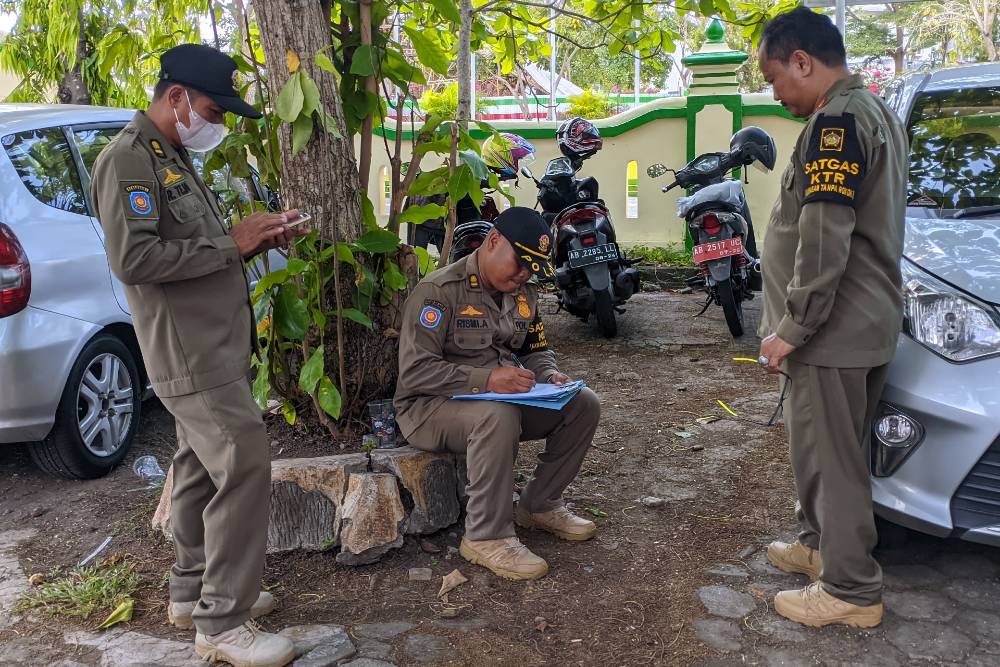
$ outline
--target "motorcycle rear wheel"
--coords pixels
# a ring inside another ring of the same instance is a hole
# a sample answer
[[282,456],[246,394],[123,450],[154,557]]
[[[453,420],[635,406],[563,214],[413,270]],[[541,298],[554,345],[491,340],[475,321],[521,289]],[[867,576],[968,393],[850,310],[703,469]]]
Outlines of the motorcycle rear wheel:
[[617,332],[617,324],[610,290],[603,290],[594,293],[596,315],[602,335],[607,338],[612,338],[616,336]]
[[742,303],[736,297],[731,278],[717,283],[716,287],[719,302],[723,310],[728,327],[733,337],[738,338],[744,334]]

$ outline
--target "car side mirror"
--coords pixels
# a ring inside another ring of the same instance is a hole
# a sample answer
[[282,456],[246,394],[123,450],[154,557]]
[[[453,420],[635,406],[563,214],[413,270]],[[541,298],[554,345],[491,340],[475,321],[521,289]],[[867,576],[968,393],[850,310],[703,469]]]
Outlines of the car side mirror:
[[660,163],[656,163],[647,168],[647,175],[651,178],[657,178],[661,177],[666,174],[669,170],[666,166]]

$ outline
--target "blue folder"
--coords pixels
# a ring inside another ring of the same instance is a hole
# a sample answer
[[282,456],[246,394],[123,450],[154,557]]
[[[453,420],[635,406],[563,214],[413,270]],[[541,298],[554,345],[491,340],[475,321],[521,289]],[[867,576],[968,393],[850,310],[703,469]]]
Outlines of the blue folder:
[[574,381],[561,386],[547,383],[538,383],[528,392],[511,394],[492,393],[472,394],[453,396],[453,400],[489,400],[540,408],[560,410],[578,393],[587,385],[582,381]]

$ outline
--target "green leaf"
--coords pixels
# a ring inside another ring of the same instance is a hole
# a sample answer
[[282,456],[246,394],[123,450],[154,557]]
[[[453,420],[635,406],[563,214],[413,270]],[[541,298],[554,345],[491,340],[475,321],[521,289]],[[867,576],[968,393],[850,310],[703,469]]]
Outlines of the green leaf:
[[454,203],[459,201],[474,189],[479,189],[479,180],[474,176],[470,167],[466,165],[462,165],[454,173],[448,183],[448,190],[450,198]]
[[313,127],[313,121],[311,115],[302,114],[296,119],[292,126],[292,154],[296,154],[304,148],[308,143],[312,135]]
[[254,293],[254,298],[256,299],[276,286],[288,282],[289,274],[287,269],[281,269],[267,273],[261,278],[256,287]]
[[412,83],[421,85],[425,85],[427,82],[426,78],[420,69],[407,62],[403,55],[396,50],[387,48],[385,51],[382,69],[383,75],[392,79],[398,84],[405,84]]
[[309,314],[306,304],[298,295],[294,285],[286,283],[281,286],[277,297],[274,302],[274,321],[277,332],[285,338],[292,340],[303,340],[309,324]]
[[322,111],[322,105],[320,92],[316,83],[304,69],[299,75],[301,78],[301,86],[303,94],[303,101],[302,114],[311,116],[312,113]]
[[293,258],[288,260],[285,270],[287,271],[289,275],[294,276],[304,273],[309,267],[309,263],[301,259]]
[[338,260],[340,261],[356,267],[358,263],[351,250],[349,245],[343,242],[339,242],[336,247],[336,252]]
[[381,229],[376,229],[368,232],[361,236],[355,243],[355,247],[364,252],[372,254],[380,254],[390,252],[394,250],[400,245],[400,241],[397,235],[387,230]]
[[311,311],[313,321],[320,330],[325,329],[327,319],[325,314],[317,308],[313,308]]
[[400,291],[406,288],[408,283],[406,277],[401,271],[396,263],[387,260],[383,277],[383,281],[386,287],[393,291]]
[[130,621],[132,618],[134,605],[134,601],[130,596],[127,599],[118,605],[115,609],[96,629],[107,629],[119,623]]
[[427,250],[422,247],[417,246],[412,249],[418,259],[418,274],[422,277],[431,271],[433,266],[433,262]]
[[350,73],[362,77],[367,77],[375,74],[374,57],[375,53],[372,46],[363,44],[356,49],[353,56]]
[[369,329],[373,329],[373,324],[369,317],[360,311],[354,308],[346,308],[342,310],[342,314],[345,318],[353,321]]
[[427,221],[441,218],[447,215],[448,211],[447,207],[433,203],[423,205],[413,206],[403,211],[398,220],[400,224],[408,223],[413,224],[419,224]]
[[271,386],[267,366],[261,365],[256,368],[256,374],[252,388],[255,401],[262,410],[266,409],[271,393]]
[[299,388],[311,396],[325,371],[324,364],[324,349],[319,346],[312,354],[300,370],[298,384]]
[[469,166],[477,180],[484,180],[489,177],[490,171],[479,154],[472,150],[462,150],[458,152],[465,164]]
[[381,229],[378,225],[373,204],[366,191],[362,199],[362,204],[363,220],[367,230],[374,231]]
[[286,421],[290,425],[294,425],[297,419],[297,413],[294,405],[289,401],[285,401],[282,406],[282,413]]
[[304,102],[304,96],[301,85],[300,76],[298,72],[290,77],[278,95],[276,106],[276,111],[279,117],[286,122],[292,123],[300,116]]
[[430,0],[431,3],[442,16],[449,21],[457,25],[461,23],[461,16],[457,6],[452,0]]
[[446,154],[450,153],[452,143],[450,138],[439,138],[418,144],[414,152],[418,155],[424,155],[431,152]]
[[608,514],[599,509],[595,508],[589,508],[586,510],[595,517],[603,518],[608,516]]
[[328,56],[323,53],[318,53],[314,58],[316,65],[325,71],[338,76],[339,74],[334,64]]
[[407,195],[436,195],[445,193],[447,189],[447,184],[449,175],[447,166],[430,171],[424,172],[418,175],[407,192]]
[[321,408],[329,415],[335,419],[339,419],[341,414],[342,406],[342,398],[340,393],[331,381],[329,377],[323,377],[320,381],[319,385],[318,400]]
[[436,35],[438,31],[424,29],[411,25],[405,25],[404,29],[414,48],[421,63],[441,75],[447,75],[452,60],[440,45],[438,40],[432,39],[431,35]]

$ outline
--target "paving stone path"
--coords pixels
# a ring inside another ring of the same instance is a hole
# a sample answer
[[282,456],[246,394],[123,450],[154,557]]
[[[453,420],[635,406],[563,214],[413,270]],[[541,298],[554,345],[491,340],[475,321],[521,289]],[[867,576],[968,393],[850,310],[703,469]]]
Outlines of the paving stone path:
[[[772,608],[773,595],[780,590],[799,588],[809,583],[805,576],[786,574],[772,567],[766,560],[766,541],[748,547],[733,561],[717,564],[705,572],[717,582],[698,591],[707,616],[693,622],[698,638],[721,655],[703,661],[701,665],[828,665],[832,667],[894,667],[914,664],[1000,666],[1000,554],[997,550],[952,540],[942,540],[914,534],[904,548],[876,553],[884,571],[886,612],[881,627],[869,630],[834,628],[812,629],[781,618]],[[794,539],[790,534],[780,539]]]

